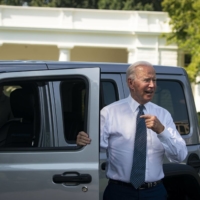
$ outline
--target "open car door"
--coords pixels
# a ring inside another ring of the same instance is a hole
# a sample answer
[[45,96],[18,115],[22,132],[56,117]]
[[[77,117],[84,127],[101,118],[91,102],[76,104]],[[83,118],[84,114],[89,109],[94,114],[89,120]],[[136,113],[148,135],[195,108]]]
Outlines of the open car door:
[[[53,200],[57,199],[61,200],[72,199],[76,199],[99,200],[99,106],[100,68],[94,68],[61,69],[49,70],[39,70],[18,72],[16,67],[15,71],[7,73],[0,73],[0,85],[4,86],[4,91],[10,99],[11,109],[13,113],[13,117],[6,122],[0,129],[0,135],[2,134],[0,145],[0,198],[6,200],[27,200],[44,199]],[[75,142],[76,136],[82,129],[89,134],[92,141],[91,144],[85,147],[77,146]]]

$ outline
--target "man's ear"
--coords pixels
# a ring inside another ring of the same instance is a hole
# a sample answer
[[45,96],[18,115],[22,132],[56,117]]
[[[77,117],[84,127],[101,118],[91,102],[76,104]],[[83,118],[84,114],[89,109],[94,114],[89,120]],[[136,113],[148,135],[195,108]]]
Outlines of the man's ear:
[[134,80],[129,78],[127,81],[128,85],[128,86],[132,91],[134,88],[135,83]]

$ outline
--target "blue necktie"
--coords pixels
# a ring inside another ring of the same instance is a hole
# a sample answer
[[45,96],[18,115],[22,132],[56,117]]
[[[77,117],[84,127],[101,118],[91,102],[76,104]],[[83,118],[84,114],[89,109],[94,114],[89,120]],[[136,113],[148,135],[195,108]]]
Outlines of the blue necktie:
[[145,181],[145,177],[146,161],[146,148],[147,134],[145,120],[144,118],[140,118],[141,115],[144,115],[143,108],[145,107],[142,105],[139,106],[139,111],[137,115],[136,124],[136,133],[135,138],[134,153],[133,158],[132,169],[130,179],[130,181],[132,184],[136,189],[140,187]]

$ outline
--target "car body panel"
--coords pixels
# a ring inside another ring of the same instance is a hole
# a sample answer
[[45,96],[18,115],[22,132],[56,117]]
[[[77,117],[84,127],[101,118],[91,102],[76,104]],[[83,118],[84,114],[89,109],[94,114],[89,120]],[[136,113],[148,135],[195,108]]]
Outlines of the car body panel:
[[[62,200],[66,199],[99,199],[99,135],[99,96],[99,92],[100,68],[94,68],[92,69],[72,69],[52,71],[51,70],[45,71],[41,71],[5,73],[0,74],[0,80],[15,79],[27,77],[31,79],[37,78],[54,77],[62,77],[68,75],[73,75],[80,74],[86,77],[89,83],[89,89],[90,93],[89,97],[88,120],[88,132],[93,141],[87,148],[80,148],[72,152],[64,148],[58,149],[53,148],[29,149],[25,151],[21,150],[3,149],[0,153],[0,161],[1,159],[0,168],[0,193],[1,199],[7,200],[12,199],[24,200],[31,199],[29,200],[38,199],[47,199],[51,200],[58,199]],[[56,175],[66,176],[70,175],[73,176],[77,176],[77,173],[90,175],[92,179],[92,182],[75,185],[71,185],[66,183],[58,184],[53,181],[53,177]],[[54,120],[55,129],[59,132],[53,133],[60,135],[58,128],[59,124],[55,123],[58,120]],[[88,188],[87,192],[82,188]]]

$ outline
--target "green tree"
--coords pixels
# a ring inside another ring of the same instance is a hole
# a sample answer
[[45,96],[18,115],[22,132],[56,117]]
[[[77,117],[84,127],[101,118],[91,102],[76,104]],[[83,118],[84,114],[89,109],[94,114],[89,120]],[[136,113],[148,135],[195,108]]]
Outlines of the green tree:
[[161,4],[162,0],[99,0],[98,3],[98,8],[100,9],[104,9],[121,10],[140,10],[157,11],[161,11],[162,9]]
[[116,0],[111,0],[113,1],[109,0],[99,0],[98,3],[98,8],[101,9],[106,9],[117,10],[121,10],[123,6],[123,0],[120,1]]
[[96,7],[97,5],[96,0],[54,0],[50,1],[48,5],[52,7],[66,7],[71,8],[69,7],[74,8],[98,8]]
[[161,11],[162,8],[161,5],[162,0],[0,0],[0,4],[9,5],[22,5],[26,2],[29,6],[43,6],[58,7],[79,8],[103,9],[118,10],[142,10],[157,11]]
[[0,0],[0,4],[3,5],[12,5],[16,6],[24,4],[23,3],[23,1],[21,0]]
[[170,24],[172,28],[172,32],[171,33],[167,35],[167,39],[168,43],[176,43],[179,47],[181,49],[185,52],[191,55],[191,63],[186,67],[190,80],[193,82],[200,71],[200,16],[200,0],[164,0],[162,4],[163,8],[164,11],[168,12],[170,19]]
[[29,6],[42,6],[59,7],[77,8],[90,8],[97,9],[97,6],[98,0],[0,0],[0,4],[5,5],[13,5],[17,6],[18,5],[22,5],[26,2]]

